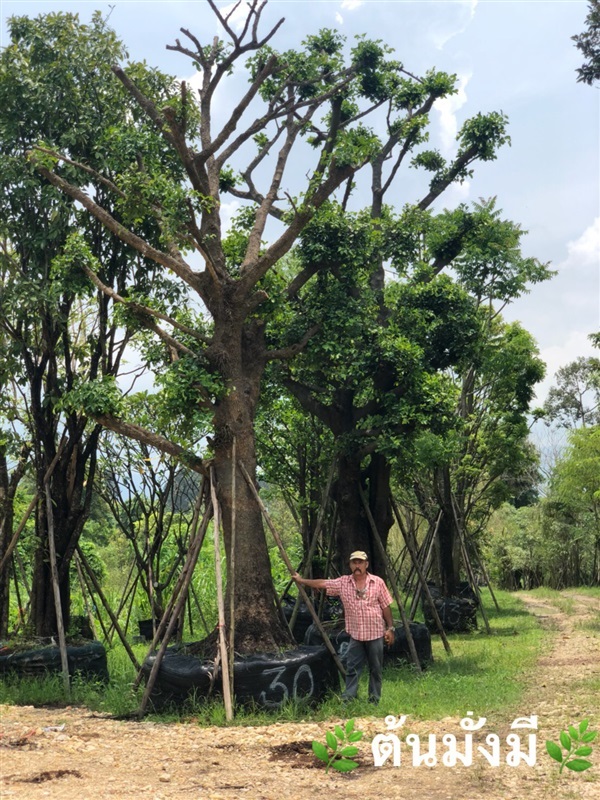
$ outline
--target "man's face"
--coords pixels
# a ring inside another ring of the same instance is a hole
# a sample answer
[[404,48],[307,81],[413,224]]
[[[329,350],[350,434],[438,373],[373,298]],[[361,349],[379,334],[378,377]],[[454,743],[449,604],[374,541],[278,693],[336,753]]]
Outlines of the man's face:
[[352,575],[359,576],[365,574],[368,566],[368,562],[361,559],[352,559],[350,562],[350,570]]

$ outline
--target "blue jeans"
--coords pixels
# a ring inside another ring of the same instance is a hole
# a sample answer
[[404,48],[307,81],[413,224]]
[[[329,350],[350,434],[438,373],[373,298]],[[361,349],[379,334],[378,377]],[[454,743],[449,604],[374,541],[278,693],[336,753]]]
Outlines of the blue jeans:
[[369,666],[369,681],[368,696],[370,702],[378,703],[381,697],[384,642],[382,637],[368,641],[358,641],[351,637],[347,650],[346,663],[346,686],[342,697],[346,700],[354,699],[357,695],[359,680],[366,662]]

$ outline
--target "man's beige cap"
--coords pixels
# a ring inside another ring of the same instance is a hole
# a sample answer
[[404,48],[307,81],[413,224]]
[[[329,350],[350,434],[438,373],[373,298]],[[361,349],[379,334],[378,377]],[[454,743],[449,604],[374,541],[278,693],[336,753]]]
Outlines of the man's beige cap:
[[368,557],[366,552],[362,551],[355,551],[350,554],[349,561],[356,560],[361,560],[368,561]]

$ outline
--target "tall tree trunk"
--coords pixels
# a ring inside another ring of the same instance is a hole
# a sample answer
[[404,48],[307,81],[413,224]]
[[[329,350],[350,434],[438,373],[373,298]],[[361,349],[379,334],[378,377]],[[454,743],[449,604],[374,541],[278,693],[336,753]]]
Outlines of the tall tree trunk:
[[[90,435],[85,447],[70,443],[65,447],[49,481],[54,519],[55,542],[60,595],[64,629],[68,629],[70,621],[70,563],[90,512],[91,492],[94,476],[97,439],[100,430],[98,426]],[[48,537],[48,522],[45,502],[40,502],[37,507],[36,522],[36,551],[34,557],[31,604],[32,625],[35,636],[48,637],[57,635],[57,623],[49,556]],[[40,497],[44,497],[45,488],[43,479],[48,465],[43,462],[42,468],[38,470],[37,479]]]
[[[0,563],[7,550],[12,534],[13,528],[14,508],[13,503],[9,495],[9,480],[8,467],[5,448],[1,448],[0,453]],[[0,573],[0,638],[6,638],[8,631],[8,617],[10,594],[10,559]]]
[[231,589],[231,576],[233,580],[235,627],[235,650],[244,653],[271,652],[292,642],[278,614],[267,544],[261,512],[246,482],[238,469],[236,481],[236,515],[234,572],[232,577],[231,569],[233,496],[232,491],[232,444],[235,436],[237,456],[252,477],[256,476],[256,457],[254,423],[256,409],[265,362],[262,325],[258,319],[238,328],[229,320],[227,325],[215,326],[215,340],[221,357],[219,366],[228,390],[216,402],[214,421],[214,464],[218,486],[218,498],[222,508],[225,545],[229,579],[228,596]]
[[[393,513],[390,500],[391,494],[390,482],[391,476],[391,467],[386,457],[378,453],[374,453],[368,466],[369,493],[368,497],[369,505],[376,527],[384,548],[387,548],[389,532],[394,522]],[[372,557],[371,571],[386,580],[386,568],[381,558],[371,530],[369,530],[370,538],[370,549]]]
[[452,501],[452,491],[449,467],[445,466],[436,470],[435,482],[437,499],[441,515],[437,536],[438,566],[441,584],[441,590],[446,597],[455,594],[459,576],[458,564],[456,558],[456,524]]
[[361,470],[361,459],[357,452],[347,454],[342,454],[339,459],[337,479],[334,484],[333,490],[338,510],[338,517],[335,535],[337,561],[336,565],[342,574],[347,573],[349,557],[354,550],[365,550],[370,558],[375,554],[371,547],[368,521],[360,497],[358,489],[362,479]]

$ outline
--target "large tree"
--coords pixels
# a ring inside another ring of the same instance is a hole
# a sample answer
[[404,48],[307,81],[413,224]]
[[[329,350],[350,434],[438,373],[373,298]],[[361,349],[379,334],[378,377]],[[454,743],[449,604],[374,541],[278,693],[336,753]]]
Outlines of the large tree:
[[[27,158],[32,146],[59,150],[111,175],[124,171],[129,164],[161,158],[161,144],[124,91],[115,92],[111,64],[126,55],[122,45],[97,12],[89,25],[82,25],[75,14],[51,14],[33,19],[15,16],[9,20],[10,42],[0,55],[0,220],[2,287],[0,302],[1,346],[16,364],[12,380],[22,398],[22,419],[31,441],[38,502],[36,509],[36,542],[32,603],[32,628],[38,636],[54,635],[57,623],[49,560],[49,525],[53,524],[63,620],[68,625],[70,604],[69,563],[90,510],[98,439],[102,429],[80,408],[64,406],[64,396],[78,389],[93,402],[94,381],[117,376],[130,336],[127,321],[113,316],[114,299],[90,284],[80,270],[89,269],[102,276],[103,283],[118,290],[127,285],[140,292],[152,277],[139,254],[130,249],[42,177]],[[98,201],[116,207],[107,184],[65,162],[61,173],[71,181],[88,189]],[[131,68],[156,96],[170,80],[136,65]]]
[[[190,291],[190,303],[202,304],[210,319],[209,324],[184,325],[175,313],[170,316],[170,332],[161,331],[177,356],[173,366],[190,411],[201,409],[212,415],[214,430],[211,443],[224,521],[226,549],[231,556],[233,503],[237,511],[235,575],[231,575],[235,602],[236,645],[241,650],[270,649],[288,640],[276,613],[267,550],[260,512],[245,481],[238,475],[235,498],[232,489],[232,446],[252,477],[256,468],[254,422],[263,371],[268,360],[292,358],[314,334],[314,327],[305,328],[295,343],[271,351],[265,338],[265,317],[275,301],[274,292],[294,296],[320,269],[319,263],[295,273],[288,285],[278,288],[272,271],[327,200],[344,184],[350,190],[354,175],[370,160],[389,157],[389,143],[405,154],[419,138],[422,118],[436,99],[454,92],[454,79],[433,71],[421,79],[412,77],[379,43],[360,39],[349,53],[341,36],[328,30],[307,38],[301,50],[279,53],[269,45],[280,24],[260,35],[262,4],[253,0],[240,33],[235,32],[227,15],[209,2],[227,37],[204,47],[191,31],[184,30],[185,44],[178,42],[170,48],[190,58],[200,75],[198,124],[193,123],[194,98],[188,86],[182,83],[179,103],[156,104],[127,70],[116,67],[115,74],[159,130],[185,170],[188,185],[169,185],[159,173],[114,178],[109,185],[125,205],[161,225],[162,241],[158,247],[125,225],[103,204],[78,187],[62,169],[65,153],[49,156],[38,150],[33,157],[42,175],[88,211],[127,244],[174,275]],[[427,158],[441,187],[466,174],[489,120],[482,118],[472,123],[456,162],[446,167],[439,159]],[[226,189],[247,204],[248,231],[229,238],[224,232],[220,197]],[[237,67],[245,70],[250,83],[240,96],[230,95],[230,116],[221,124],[213,112],[215,94],[225,90]],[[148,440],[151,433],[106,410],[94,417],[114,430]],[[364,125],[368,114],[380,109],[384,137]],[[307,180],[300,187],[288,168],[302,157]],[[188,251],[198,253],[205,266],[197,270],[195,260],[185,259]],[[147,302],[147,323],[157,318]]]

